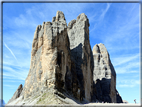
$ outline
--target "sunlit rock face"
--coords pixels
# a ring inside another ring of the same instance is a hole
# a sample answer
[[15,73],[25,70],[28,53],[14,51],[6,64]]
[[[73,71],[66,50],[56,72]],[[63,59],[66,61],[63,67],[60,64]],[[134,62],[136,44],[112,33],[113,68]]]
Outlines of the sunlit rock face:
[[[71,68],[70,49],[69,41],[67,33],[67,26],[66,21],[64,15],[61,11],[58,11],[56,15],[56,17],[53,17],[52,22],[43,22],[43,23],[42,27],[41,25],[37,26],[34,36],[33,45],[32,43],[31,61],[31,65],[29,73],[27,78],[26,79],[24,89],[24,98],[26,98],[37,93],[43,92],[45,90],[51,87],[53,87],[57,89],[62,89],[69,88],[67,89],[71,90],[71,85],[69,85],[70,86],[66,87],[66,82],[67,81],[71,84],[72,82]],[[66,75],[70,76],[67,78],[65,78]]]
[[110,59],[109,54],[105,46],[103,45],[105,44],[99,43],[101,44],[96,44],[93,48],[94,67],[93,74],[94,89],[94,93],[96,98],[97,99],[101,101],[112,103],[117,103],[116,93],[117,95],[116,86],[116,73],[114,68],[112,64]]
[[32,45],[31,58],[31,63],[29,72],[27,77],[25,81],[24,87],[20,85],[13,96],[9,101],[7,105],[17,104],[21,105],[50,104],[75,104],[92,102],[101,101],[112,103],[112,102],[117,103],[121,103],[122,101],[121,97],[116,89],[116,74],[113,66],[111,63],[109,55],[107,50],[103,44],[99,44],[94,46],[93,51],[91,49],[89,37],[89,20],[85,14],[83,13],[78,16],[76,20],[72,20],[67,27],[65,16],[62,11],[57,11],[56,16],[52,18],[52,22],[45,22],[44,21],[42,25],[38,25],[35,32]]

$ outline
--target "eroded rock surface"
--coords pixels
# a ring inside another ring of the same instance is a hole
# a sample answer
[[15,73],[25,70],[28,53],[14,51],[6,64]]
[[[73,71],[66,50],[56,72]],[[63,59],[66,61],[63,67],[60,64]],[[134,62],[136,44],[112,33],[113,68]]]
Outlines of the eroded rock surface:
[[45,22],[44,21],[42,25],[38,25],[35,32],[32,45],[31,58],[31,63],[29,73],[25,81],[24,88],[21,84],[13,96],[11,100],[9,100],[8,104],[30,105],[41,104],[75,104],[93,102],[100,101],[108,102],[121,103],[122,101],[121,97],[118,93],[116,89],[116,74],[112,64],[111,63],[107,50],[103,44],[95,45],[92,52],[90,44],[89,35],[89,21],[86,15],[83,13],[78,16],[76,20],[72,20],[67,26],[66,20],[64,15],[62,11],[57,11],[56,16],[52,18],[52,22]]
[[112,102],[117,103],[116,92],[116,74],[113,66],[110,60],[109,54],[105,46],[101,43],[100,44],[96,44],[93,48],[94,65],[93,77],[94,87],[94,91],[96,99],[98,99],[98,100],[111,103]]
[[[54,16],[52,22],[43,22],[43,24],[42,26],[40,25],[37,27],[35,32],[34,37],[32,48],[31,65],[29,73],[27,78],[26,79],[24,89],[24,98],[26,98],[37,93],[38,93],[42,92],[50,87],[53,87],[57,89],[64,89],[66,88],[71,89],[71,87],[70,85],[66,87],[65,81],[67,81],[70,83],[72,83],[71,67],[70,50],[69,41],[67,33],[67,26],[66,21],[64,15],[61,11],[58,11],[55,18]],[[67,75],[71,77],[65,78],[65,77]]]
[[86,100],[91,101],[92,90],[93,76],[93,59],[89,38],[89,21],[87,17],[87,16],[83,13],[79,15],[76,20],[72,20],[68,25],[68,34],[70,42],[71,55],[73,56],[73,61],[74,59],[75,63],[76,68],[75,69],[77,74],[77,78],[79,85],[81,101],[84,96]]
[[23,88],[22,84],[20,84],[18,88],[11,99],[8,101],[8,103],[13,101],[18,98],[19,98],[22,92]]

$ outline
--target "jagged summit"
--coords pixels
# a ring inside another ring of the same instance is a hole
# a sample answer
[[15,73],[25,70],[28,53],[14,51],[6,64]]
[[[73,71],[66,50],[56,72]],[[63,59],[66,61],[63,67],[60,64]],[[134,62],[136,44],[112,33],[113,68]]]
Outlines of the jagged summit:
[[57,17],[53,17],[52,22],[53,22],[56,21],[54,22],[61,21],[66,21],[65,16],[64,18],[64,13],[61,11],[57,11],[56,16]]
[[13,97],[9,100],[8,105],[14,104],[25,105],[32,104],[30,105],[41,104],[76,104],[94,102],[98,101],[102,101],[112,103],[112,102],[117,103],[122,103],[121,97],[116,89],[116,74],[113,66],[111,63],[109,55],[107,50],[103,44],[99,44],[94,46],[93,51],[91,49],[89,37],[89,20],[85,14],[83,13],[78,16],[76,20],[72,20],[67,26],[66,20],[64,15],[62,11],[57,11],[56,16],[52,18],[52,22],[43,22],[43,24],[37,26],[34,36],[32,45],[31,58],[31,63],[29,73],[25,81],[25,85],[22,87],[20,84],[20,88],[18,88]]

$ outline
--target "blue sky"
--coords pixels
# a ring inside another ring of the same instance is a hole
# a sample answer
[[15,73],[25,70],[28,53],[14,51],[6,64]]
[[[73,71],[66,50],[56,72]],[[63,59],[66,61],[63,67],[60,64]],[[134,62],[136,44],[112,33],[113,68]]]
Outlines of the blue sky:
[[20,84],[24,84],[26,78],[28,74],[30,66],[32,43],[35,30],[37,25],[41,25],[43,22],[52,21],[52,17],[55,16],[58,10],[63,11],[67,22],[68,23],[72,20],[77,18],[78,14],[85,13],[89,19],[90,25],[90,39],[91,49],[96,44],[103,43],[106,47],[110,55],[111,60],[113,64],[117,74],[117,81],[116,85],[117,89],[122,97],[123,100],[127,100],[130,103],[134,103],[134,99],[136,99],[137,103],[140,103],[140,60],[139,50],[140,48],[140,42],[139,38],[140,32],[139,28],[140,20],[140,3],[4,3],[3,6],[3,100],[7,103],[17,89]]

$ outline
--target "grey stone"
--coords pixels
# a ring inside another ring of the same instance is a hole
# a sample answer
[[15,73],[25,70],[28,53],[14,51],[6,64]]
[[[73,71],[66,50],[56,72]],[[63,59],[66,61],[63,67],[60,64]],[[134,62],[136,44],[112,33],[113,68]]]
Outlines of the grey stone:
[[117,103],[129,103],[126,101],[122,100],[122,99],[120,95],[116,89],[116,93]]
[[117,93],[116,90],[116,74],[113,66],[110,59],[109,54],[107,50],[104,45],[105,44],[99,43],[101,44],[96,44],[93,48],[94,65],[93,78],[94,84],[93,86],[95,91],[94,92],[95,94],[93,95],[96,95],[96,99],[100,101],[108,102],[109,103],[113,103],[122,102],[119,98],[116,93]]
[[129,102],[125,100],[121,101],[126,104]]
[[20,96],[22,92],[23,88],[22,84],[21,83],[16,91],[13,96],[8,102],[9,103],[15,100],[19,97],[20,97]]
[[[81,103],[95,102],[97,101],[101,102],[102,101],[112,103],[110,102],[121,103],[122,99],[116,89],[116,75],[115,70],[110,60],[107,50],[103,44],[95,45],[92,52],[89,39],[89,21],[86,15],[83,13],[78,16],[76,20],[72,20],[67,26],[66,20],[64,15],[62,11],[57,11],[56,16],[52,18],[52,22],[45,22],[44,21],[42,25],[38,25],[35,31],[32,45],[31,58],[31,63],[28,76],[26,78],[24,87],[22,89],[22,84],[16,91],[13,96],[9,101],[8,104],[19,104],[24,105],[22,104],[30,105],[47,103],[55,104],[64,103],[62,104],[76,103],[80,104]],[[46,98],[42,98],[46,95]]]
[[[92,90],[91,86],[93,81],[92,81],[93,65],[92,53],[90,44],[89,39],[89,22],[87,16],[83,13],[77,17],[77,20],[72,20],[68,25],[68,34],[70,42],[71,56],[72,54],[75,63],[77,75],[77,78],[80,91],[80,95],[81,99],[85,98],[86,100],[91,101],[91,96]],[[91,79],[88,79],[89,78]]]

